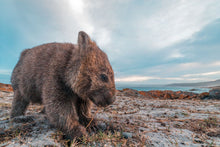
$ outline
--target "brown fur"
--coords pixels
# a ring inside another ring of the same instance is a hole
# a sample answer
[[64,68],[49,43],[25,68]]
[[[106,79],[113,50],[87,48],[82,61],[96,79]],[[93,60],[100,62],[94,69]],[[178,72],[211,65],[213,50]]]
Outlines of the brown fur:
[[95,42],[93,42],[85,32],[79,32],[78,39],[78,45],[67,43],[51,43],[42,45],[29,49],[23,51],[11,77],[11,81],[14,91],[14,97],[12,105],[11,118],[25,114],[26,109],[30,102],[35,103],[42,103],[45,107],[45,111],[51,123],[52,124],[62,130],[72,138],[78,136],[86,135],[86,129],[85,127],[91,119],[90,110],[92,102],[99,106],[106,106],[112,103],[115,99],[115,91],[114,74],[111,66],[105,53],[99,49]]

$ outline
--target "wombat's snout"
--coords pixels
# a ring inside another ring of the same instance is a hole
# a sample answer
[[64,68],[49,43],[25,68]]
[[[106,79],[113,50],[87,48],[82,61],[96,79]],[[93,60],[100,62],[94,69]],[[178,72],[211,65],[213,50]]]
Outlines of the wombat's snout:
[[115,96],[115,91],[107,91],[103,92],[99,92],[95,93],[96,94],[88,98],[93,101],[93,104],[94,102],[97,106],[101,106],[103,107],[107,106],[111,104],[115,101],[116,97]]
[[104,95],[106,102],[107,106],[108,105],[112,104],[115,100],[115,95],[113,93],[109,92],[105,92]]

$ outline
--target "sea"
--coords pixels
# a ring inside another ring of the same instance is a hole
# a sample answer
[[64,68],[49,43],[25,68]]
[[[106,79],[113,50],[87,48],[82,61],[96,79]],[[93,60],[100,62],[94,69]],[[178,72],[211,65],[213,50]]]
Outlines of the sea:
[[144,86],[117,86],[116,84],[116,89],[118,90],[122,90],[126,88],[134,89],[140,91],[145,91],[156,90],[160,90],[164,91],[165,90],[180,91],[192,92],[197,93],[209,92],[210,88],[202,87],[179,87],[165,86],[159,85],[161,86],[153,86],[155,85],[151,86],[152,85]]

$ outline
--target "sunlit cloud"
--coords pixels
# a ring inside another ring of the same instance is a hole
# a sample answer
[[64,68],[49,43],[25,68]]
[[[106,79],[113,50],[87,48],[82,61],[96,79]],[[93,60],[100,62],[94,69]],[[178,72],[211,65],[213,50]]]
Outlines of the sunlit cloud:
[[186,63],[182,63],[178,65],[177,64],[177,69],[179,65],[180,70],[181,69],[186,69],[184,70],[189,69],[191,69],[196,68],[201,66],[201,64],[197,62],[190,62]]
[[191,69],[192,70],[198,68],[204,68],[215,67],[219,67],[220,65],[220,61],[216,61],[214,62],[209,62],[211,63],[203,62],[205,63],[201,62],[194,62],[182,63],[177,65],[176,68],[178,68],[178,65],[180,69]]
[[85,6],[84,2],[82,1],[84,0],[68,0],[69,3],[73,11],[78,14],[78,15],[83,13]]
[[[170,66],[169,64],[161,65],[157,67],[148,69],[145,70],[151,72],[145,72],[145,74],[137,76],[135,75],[128,76],[119,78],[117,77],[115,81],[119,83],[124,82],[141,82],[148,83],[148,81],[157,80],[170,81],[183,82],[194,82],[203,81],[214,80],[217,78],[215,77],[220,77],[220,72],[219,70],[206,72],[201,72],[205,67],[206,69],[211,68],[218,69],[220,65],[218,63],[219,63],[219,61],[208,63],[192,62],[177,64]],[[191,74],[180,74],[184,72],[185,73],[189,73]],[[197,69],[197,73],[195,73],[195,69],[196,71]],[[194,72],[192,74],[189,72]],[[152,75],[156,75],[157,76],[152,76]]]
[[[214,78],[206,77],[197,77],[201,75],[205,76],[203,75],[209,76],[207,75],[212,75],[215,73],[209,73],[207,74],[195,74],[195,78],[194,75],[184,75],[180,77],[157,77],[141,76],[131,76],[123,78],[116,78],[115,81],[117,83],[126,83],[135,82],[139,82],[147,84],[147,81],[152,80],[157,80],[170,81],[174,81],[183,83],[187,82],[191,82],[208,81],[215,80]],[[219,75],[220,73],[220,72],[218,73]]]
[[118,82],[131,82],[146,81],[151,79],[155,79],[155,77],[141,76],[130,76],[128,77],[120,78],[116,78],[115,81]]
[[[192,35],[199,31],[208,24],[220,16],[217,14],[220,4],[215,4],[215,1],[203,1],[195,0],[193,1],[165,1],[160,5],[164,6],[158,11],[157,11],[149,17],[144,18],[139,26],[141,29],[139,36],[141,41],[148,40],[150,46],[159,49],[169,46],[192,37]],[[143,36],[143,30],[147,32]]]
[[171,80],[175,80],[177,81],[186,80],[182,77],[157,77],[143,76],[128,76],[130,77],[120,78],[116,78],[115,81],[118,82],[141,82],[151,80],[169,80],[167,81]]
[[211,62],[210,66],[220,66],[220,61],[216,61],[212,63]]
[[[77,24],[75,25],[78,25],[78,29],[84,30],[85,31],[89,34],[93,34],[94,32],[95,27],[94,26],[91,21],[88,11],[88,6],[86,6],[84,1],[82,0],[68,0],[69,4],[70,10],[72,10],[72,12],[70,16],[73,20],[69,20],[72,22],[74,19],[75,21],[73,22]],[[69,22],[64,22],[67,23]]]

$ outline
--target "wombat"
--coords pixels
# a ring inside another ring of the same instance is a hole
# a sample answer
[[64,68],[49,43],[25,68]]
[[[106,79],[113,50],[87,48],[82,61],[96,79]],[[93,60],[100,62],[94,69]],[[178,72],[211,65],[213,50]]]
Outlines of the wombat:
[[86,127],[91,119],[90,110],[92,102],[98,106],[106,106],[112,104],[115,99],[115,92],[114,73],[107,56],[104,52],[99,49],[95,42],[91,40],[89,36],[81,30],[78,35],[78,45],[67,43],[49,43],[38,46],[31,49],[27,49],[22,52],[19,60],[13,71],[11,79],[12,86],[14,91],[14,95],[10,117],[13,118],[17,116],[24,115],[27,108],[30,102],[43,104],[45,108],[45,112],[51,124],[64,132],[68,136],[71,138],[87,135]]

